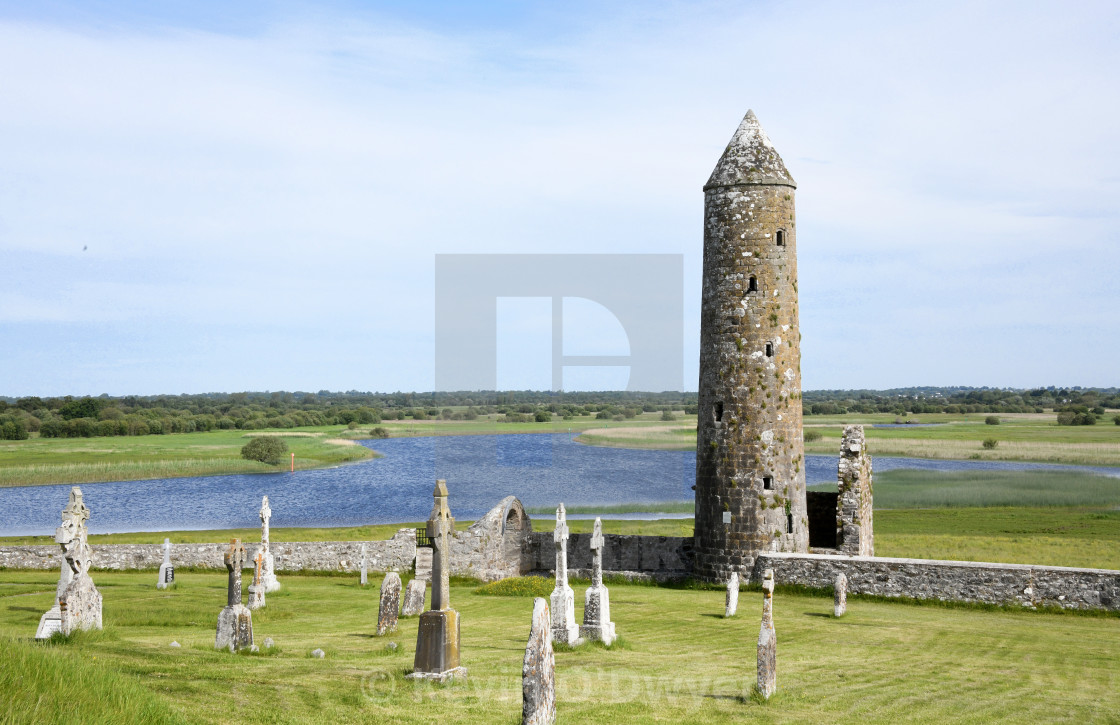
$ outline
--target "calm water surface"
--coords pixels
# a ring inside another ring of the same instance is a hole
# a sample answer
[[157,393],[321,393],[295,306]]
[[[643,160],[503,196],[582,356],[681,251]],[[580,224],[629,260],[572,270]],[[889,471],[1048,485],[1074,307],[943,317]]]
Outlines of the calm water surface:
[[[594,447],[572,442],[567,434],[523,435],[400,438],[361,442],[385,457],[337,468],[289,473],[195,477],[80,485],[91,512],[91,533],[241,528],[259,526],[258,512],[262,495],[269,495],[273,526],[343,526],[425,520],[430,510],[435,478],[447,479],[453,515],[467,521],[484,514],[506,495],[517,495],[525,506],[596,505],[691,500],[695,471],[695,453]],[[0,535],[50,534],[58,524],[71,485],[0,488]],[[875,458],[875,469],[979,470],[1076,469],[1120,476],[1120,469],[995,462]],[[836,456],[807,455],[806,470],[808,484],[836,481]]]

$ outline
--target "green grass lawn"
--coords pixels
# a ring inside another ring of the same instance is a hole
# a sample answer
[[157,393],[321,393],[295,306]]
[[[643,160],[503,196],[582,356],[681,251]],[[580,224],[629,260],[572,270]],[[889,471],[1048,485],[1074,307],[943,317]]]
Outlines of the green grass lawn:
[[[723,591],[614,584],[611,613],[623,642],[613,648],[585,647],[556,654],[559,723],[916,722],[1105,722],[1120,712],[1120,618],[920,606],[852,598],[845,618],[831,618],[831,598],[779,592],[773,605],[779,657],[777,695],[765,704],[750,697],[761,603],[758,592],[742,593],[737,618],[723,620]],[[455,584],[451,600],[462,616],[462,663],[470,670],[468,680],[441,687],[404,680],[413,660],[417,619],[402,619],[397,634],[376,639],[377,580],[364,590],[351,578],[282,576],[283,591],[269,595],[267,608],[254,613],[255,638],[273,637],[279,649],[268,656],[236,655],[212,649],[216,616],[225,602],[225,574],[184,572],[175,591],[157,592],[152,573],[97,573],[94,577],[105,599],[103,632],[61,643],[37,644],[30,641],[41,613],[52,603],[56,572],[0,572],[0,723],[279,722],[519,723],[522,661],[531,617],[531,598],[475,595],[473,585]],[[309,658],[311,648],[324,649],[326,659]],[[576,602],[582,603],[583,585],[576,584]]]
[[[25,441],[0,441],[0,486],[63,484],[239,473],[266,472],[289,469],[289,460],[273,466],[240,458],[240,450],[251,438],[264,432],[212,431],[207,432],[141,436],[66,439],[33,438]],[[284,439],[295,458],[296,469],[318,468],[368,459],[376,454],[367,448],[341,439],[338,434],[345,429],[336,426],[312,431],[289,431],[315,434],[300,436],[286,435]]]
[[[912,457],[920,458],[1024,461],[1086,465],[1120,466],[1120,426],[1105,421],[1093,426],[1057,426],[1055,414],[1001,414],[1001,425],[984,424],[987,414],[935,414],[910,417],[922,422],[942,424],[929,427],[873,428],[873,423],[892,423],[896,416],[851,414],[844,416],[809,416],[804,419],[806,433],[820,433],[820,440],[805,442],[806,453],[837,455],[844,425],[864,424],[870,453],[874,456]],[[695,416],[674,423],[648,424],[644,427],[617,425],[612,429],[590,429],[577,439],[585,444],[616,447],[680,450],[694,450],[696,445]],[[996,448],[985,449],[982,442],[989,438],[997,440]]]

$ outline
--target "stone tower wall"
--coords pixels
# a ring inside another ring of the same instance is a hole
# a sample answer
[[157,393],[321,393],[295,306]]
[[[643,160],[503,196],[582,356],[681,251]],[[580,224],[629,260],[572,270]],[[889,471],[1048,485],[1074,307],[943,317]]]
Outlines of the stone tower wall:
[[[696,502],[696,575],[704,579],[723,580],[733,571],[749,572],[759,551],[806,552],[809,546],[805,490],[797,288],[794,188],[792,183],[719,186],[706,189],[700,364]],[[724,523],[724,512],[731,513],[731,523]],[[784,244],[779,246],[776,234],[781,231]]]
[[837,548],[843,553],[855,556],[874,556],[873,535],[873,500],[871,456],[867,452],[863,426],[851,425],[844,428],[838,467],[837,540]]

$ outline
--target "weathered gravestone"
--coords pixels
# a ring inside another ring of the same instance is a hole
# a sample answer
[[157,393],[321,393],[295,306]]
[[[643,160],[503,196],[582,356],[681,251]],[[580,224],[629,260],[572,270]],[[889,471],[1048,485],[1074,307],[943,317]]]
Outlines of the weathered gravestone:
[[423,613],[426,591],[426,581],[422,579],[414,578],[409,583],[407,587],[402,608],[402,616],[415,616]]
[[542,598],[537,597],[534,601],[531,629],[523,662],[523,702],[522,725],[552,725],[556,720],[555,669],[555,659],[552,643],[550,614],[548,603]]
[[763,577],[763,588],[764,594],[762,619],[757,648],[757,690],[767,700],[776,690],[776,636],[772,614],[774,583],[773,569],[765,569]]
[[249,589],[248,606],[249,610],[256,610],[266,606],[265,587],[262,580],[262,574],[264,556],[259,550],[254,558],[254,576],[253,581],[248,588]]
[[725,602],[725,612],[724,617],[728,618],[732,617],[736,614],[739,594],[739,578],[737,572],[732,572],[728,581]]
[[397,627],[402,585],[400,577],[396,572],[390,572],[385,575],[380,588],[379,606],[376,635],[381,636],[396,631]]
[[170,561],[171,545],[169,539],[166,537],[163,546],[164,558],[159,570],[157,581],[157,589],[163,589],[167,588],[174,583],[174,568]]
[[847,578],[843,571],[837,575],[834,587],[834,616],[839,617],[844,616],[846,610]]
[[592,563],[592,585],[586,590],[583,623],[578,632],[583,638],[593,641],[600,641],[609,646],[616,639],[615,626],[610,617],[609,591],[603,583],[602,564],[602,555],[604,544],[601,520],[598,516],[595,520],[590,545],[593,556]]
[[92,553],[88,543],[87,522],[91,513],[84,504],[80,487],[72,487],[67,505],[62,512],[62,523],[55,531],[55,540],[61,547],[64,568],[56,592],[57,604],[43,616],[36,634],[37,639],[48,638],[56,631],[68,636],[75,630],[102,629],[102,598],[89,575],[89,571]]
[[281,587],[276,577],[274,557],[270,551],[270,520],[272,513],[267,495],[262,498],[262,506],[259,514],[262,525],[262,537],[260,550],[263,556],[261,579],[267,593],[278,591]]
[[445,480],[437,480],[433,496],[435,501],[427,523],[427,534],[433,543],[432,589],[430,609],[420,616],[413,672],[407,677],[442,681],[467,674],[466,668],[460,666],[460,628],[459,613],[451,608],[449,600],[450,546],[454,523],[447,501],[448,494]]
[[239,539],[231,539],[230,545],[224,556],[224,561],[228,574],[227,605],[219,615],[215,643],[215,649],[228,648],[231,652],[252,646],[253,642],[252,616],[250,610],[242,604],[242,583],[241,574],[246,555],[246,550]]
[[362,543],[360,550],[361,559],[360,566],[360,585],[364,587],[368,584],[367,553],[366,544]]
[[566,512],[562,502],[556,510],[556,521],[554,533],[555,557],[555,587],[550,596],[552,619],[552,638],[554,642],[560,642],[570,646],[575,645],[579,639],[579,629],[574,618],[574,593],[568,582],[567,561],[567,546],[570,534],[566,522]]

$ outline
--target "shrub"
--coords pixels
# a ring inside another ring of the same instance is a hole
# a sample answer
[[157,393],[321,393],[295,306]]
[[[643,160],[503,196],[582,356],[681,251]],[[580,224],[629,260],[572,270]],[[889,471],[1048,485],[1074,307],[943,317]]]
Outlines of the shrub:
[[552,419],[552,415],[550,411],[544,410],[538,410],[534,415],[535,422],[543,423],[544,422],[550,422]]
[[662,411],[661,418],[662,421],[672,421],[676,419],[671,409],[667,409]]
[[281,439],[275,436],[262,436],[251,439],[241,450],[241,456],[246,459],[258,461],[268,464],[275,465],[281,462],[281,458],[288,450],[287,444]]
[[998,445],[998,441],[993,438],[988,438],[982,441],[982,445],[984,449],[995,449]]
[[1094,425],[1097,421],[1095,416],[1089,412],[1081,412],[1065,411],[1057,414],[1057,421],[1058,425],[1070,425],[1074,426],[1081,425]]
[[1120,415],[1117,415],[1113,417],[1113,421],[1116,425],[1120,426]]
[[811,442],[820,440],[822,437],[822,433],[819,431],[805,431],[803,438],[805,442]]
[[379,426],[370,430],[370,435],[372,438],[381,439],[389,438],[389,434],[388,430],[383,427]]
[[999,425],[1001,421],[1000,421],[999,417],[994,415],[990,415],[985,418],[985,424],[990,425]]

